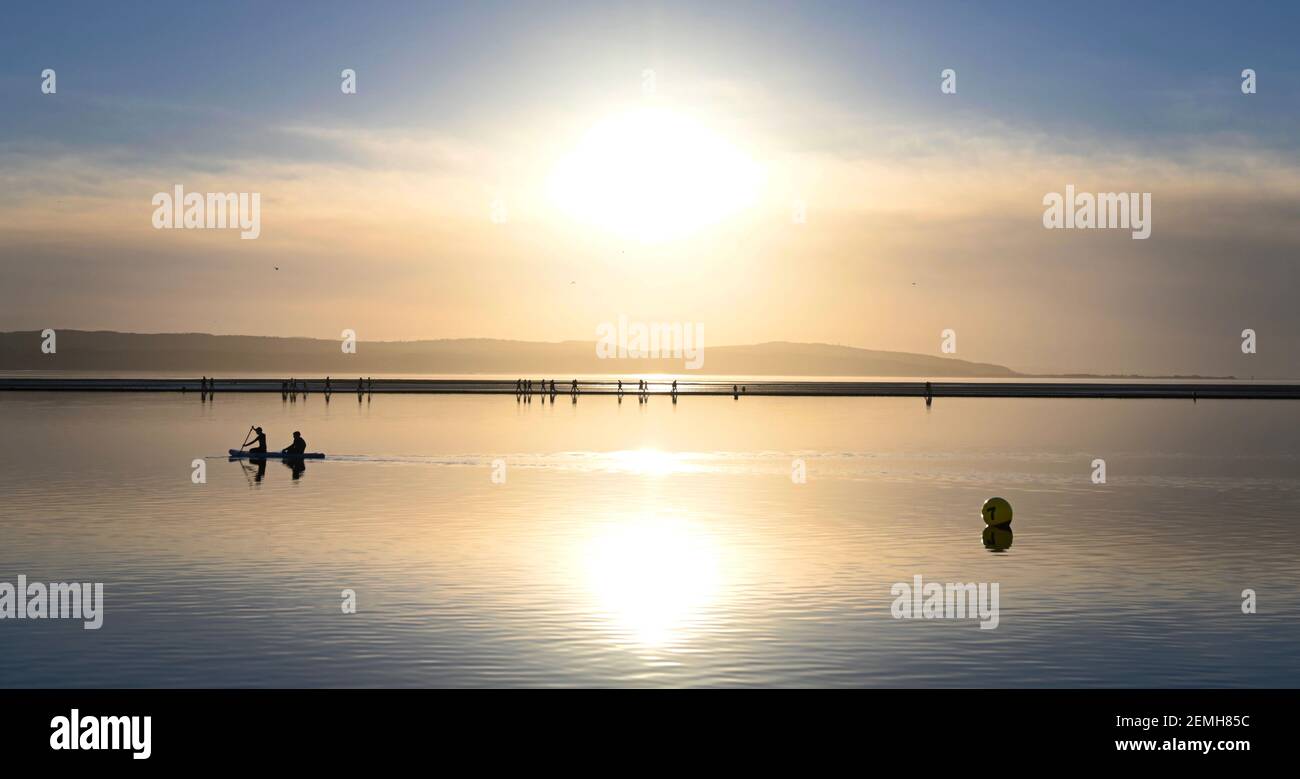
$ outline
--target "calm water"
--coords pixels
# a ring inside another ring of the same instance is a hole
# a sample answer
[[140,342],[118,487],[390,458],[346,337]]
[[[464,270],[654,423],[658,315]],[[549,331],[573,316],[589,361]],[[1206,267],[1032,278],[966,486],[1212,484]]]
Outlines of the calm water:
[[[939,400],[930,411],[917,399],[688,398],[681,401],[602,398],[518,405],[512,397],[339,395],[290,403],[265,395],[222,395],[206,405],[193,396],[0,393],[0,512],[0,580],[103,581],[105,626],[86,632],[78,621],[0,620],[0,686],[485,686],[517,685],[1116,686],[1300,686],[1300,538],[1300,405],[1283,401]],[[983,631],[975,620],[895,620],[889,588],[918,574],[933,582],[997,582],[1000,589],[1000,625]],[[313,449],[339,456],[296,471],[276,461],[259,470],[221,457],[254,422],[265,427],[277,449],[300,429]],[[1016,512],[1010,548],[987,550],[978,508],[992,494],[1009,498]],[[1241,613],[1241,590],[1257,590],[1259,614]],[[1108,484],[1091,483],[1093,459],[1105,458]],[[340,613],[344,588],[357,592],[357,614]],[[192,484],[193,459],[205,457],[207,484]],[[790,479],[796,458],[807,464],[807,484]],[[505,460],[505,483],[492,483],[496,459]]]

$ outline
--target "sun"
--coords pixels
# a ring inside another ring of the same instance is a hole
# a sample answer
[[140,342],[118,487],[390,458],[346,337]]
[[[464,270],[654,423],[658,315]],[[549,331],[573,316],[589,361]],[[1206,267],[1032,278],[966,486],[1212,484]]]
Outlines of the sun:
[[559,159],[550,175],[547,188],[551,201],[570,217],[582,223],[631,239],[654,242],[684,237],[726,219],[755,204],[762,181],[761,168],[733,145],[687,116],[658,108],[641,108],[612,115],[593,126],[568,154]]

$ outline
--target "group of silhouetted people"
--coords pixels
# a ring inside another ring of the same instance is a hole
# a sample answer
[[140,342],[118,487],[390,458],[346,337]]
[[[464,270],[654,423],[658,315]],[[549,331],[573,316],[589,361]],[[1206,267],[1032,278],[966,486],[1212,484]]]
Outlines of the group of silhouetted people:
[[[531,402],[532,395],[542,395],[544,400],[549,396],[550,402],[554,402],[557,391],[555,380],[542,380],[535,382],[529,379],[520,378],[515,381],[515,394],[517,402]],[[647,380],[641,379],[637,381],[636,391],[639,403],[646,403],[651,392],[650,384]],[[570,384],[570,393],[574,403],[581,392],[578,380],[574,378]],[[616,386],[616,393],[620,403],[624,394],[624,380],[618,379]],[[674,404],[677,400],[678,390],[678,380],[672,380],[670,392]]]
[[556,392],[553,379],[550,383],[549,389],[545,379],[535,383],[533,380],[520,378],[516,382],[515,392],[517,401],[531,402],[532,395],[537,394],[544,395],[543,400],[548,393],[553,403]]
[[[558,391],[554,380],[541,380],[535,383],[533,380],[520,378],[516,380],[515,391],[517,401],[530,402],[534,394],[542,395],[544,400],[548,397],[553,404]],[[570,393],[575,403],[579,392],[578,381],[573,379],[570,386]]]
[[300,383],[297,379],[292,378],[281,382],[281,387],[282,399],[288,399],[295,402],[300,391],[305,399],[308,389],[307,383],[304,381]]
[[[215,377],[202,376],[200,383],[200,397],[201,401],[206,401],[215,398]],[[182,391],[187,391],[188,387],[182,387]]]
[[[294,377],[280,382],[282,399],[296,402],[299,393],[305,398],[308,394],[309,384],[306,380],[298,380]],[[363,395],[373,393],[373,379],[358,377],[356,388],[359,402]],[[328,402],[335,388],[331,376],[326,376],[323,381],[324,396]]]

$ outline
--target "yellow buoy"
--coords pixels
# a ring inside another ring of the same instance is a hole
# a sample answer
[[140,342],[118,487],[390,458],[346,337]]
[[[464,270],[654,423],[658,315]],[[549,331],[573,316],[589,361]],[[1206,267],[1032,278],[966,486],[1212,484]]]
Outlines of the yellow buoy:
[[1009,525],[1012,520],[1013,514],[1012,508],[1008,501],[1000,497],[992,497],[985,501],[981,510],[981,514],[987,525],[999,527]]

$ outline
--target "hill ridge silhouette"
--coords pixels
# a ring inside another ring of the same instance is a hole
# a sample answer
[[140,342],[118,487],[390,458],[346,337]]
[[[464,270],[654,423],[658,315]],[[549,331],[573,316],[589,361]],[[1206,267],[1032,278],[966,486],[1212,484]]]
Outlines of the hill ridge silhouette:
[[108,330],[67,330],[56,330],[56,354],[43,354],[40,330],[0,332],[0,370],[191,371],[200,374],[240,372],[325,373],[341,375],[386,373],[437,374],[618,374],[656,372],[709,375],[1012,377],[1022,375],[1004,366],[949,357],[830,344],[783,341],[704,347],[704,363],[698,370],[686,371],[682,357],[598,359],[595,341],[530,341],[490,338],[423,339],[406,341],[357,341],[356,354],[343,354],[338,340],[291,336],[223,335],[204,333],[136,333]]

